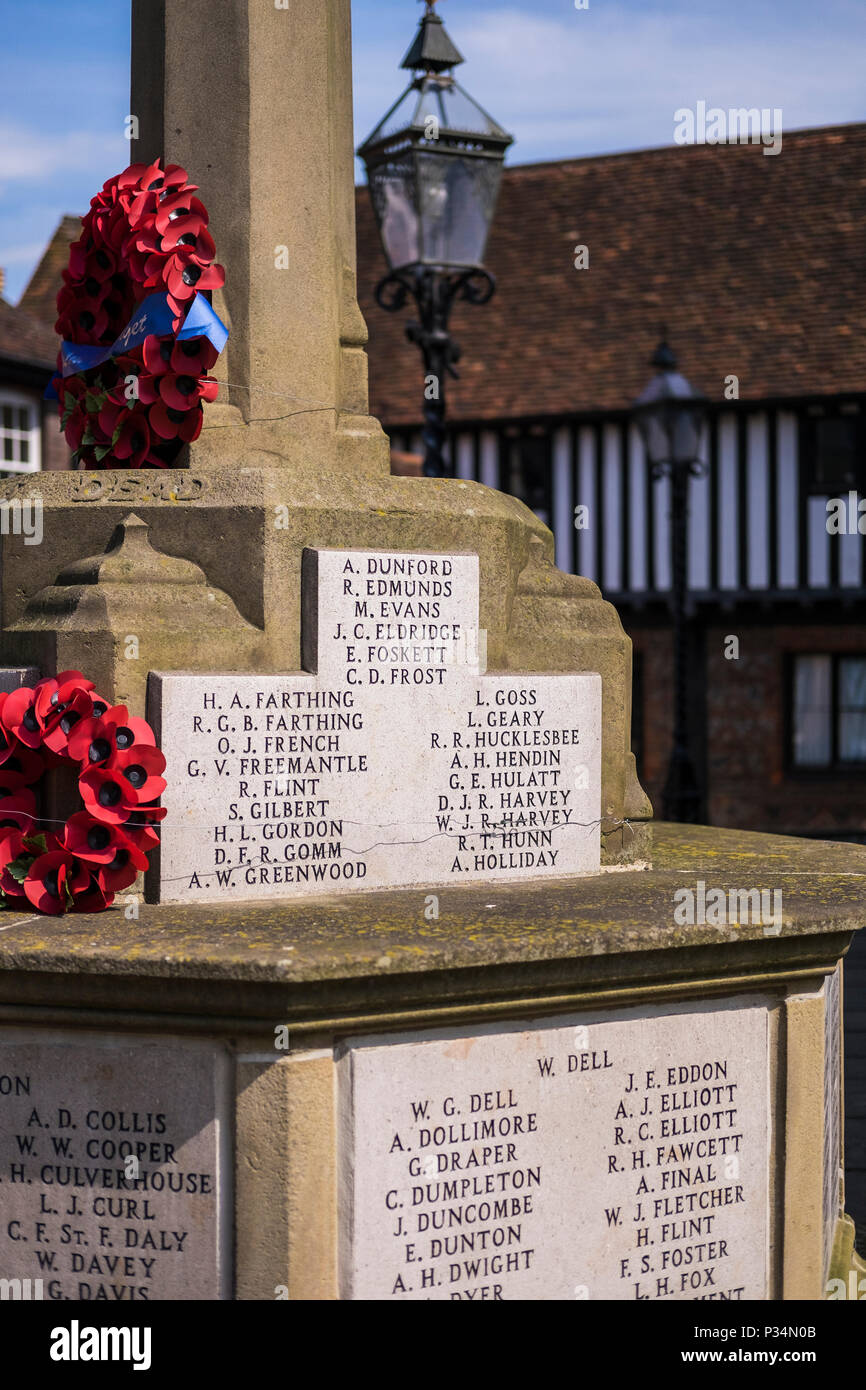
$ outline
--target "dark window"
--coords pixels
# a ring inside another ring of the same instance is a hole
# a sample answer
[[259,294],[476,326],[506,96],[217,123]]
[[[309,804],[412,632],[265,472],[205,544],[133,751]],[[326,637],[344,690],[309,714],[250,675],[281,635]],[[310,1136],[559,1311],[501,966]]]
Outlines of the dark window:
[[506,441],[506,458],[507,472],[505,490],[522,500],[547,526],[552,522],[551,471],[551,447],[549,437],[537,436],[525,436]]
[[4,399],[0,400],[0,463],[10,466],[1,470],[5,475],[39,469],[39,436],[38,413],[35,403],[24,403],[19,396],[17,400],[9,393],[3,392]]
[[795,655],[792,665],[790,738],[790,762],[795,769],[848,769],[866,766],[866,656],[835,654]]
[[809,493],[822,495],[834,494],[852,489],[866,489],[866,433],[861,413],[833,412],[819,412],[807,414],[802,420],[800,446],[804,484]]

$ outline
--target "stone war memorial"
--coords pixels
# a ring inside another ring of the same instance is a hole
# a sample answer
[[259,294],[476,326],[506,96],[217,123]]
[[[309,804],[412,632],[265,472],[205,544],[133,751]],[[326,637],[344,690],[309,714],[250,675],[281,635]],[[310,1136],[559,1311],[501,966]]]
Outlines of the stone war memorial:
[[[104,909],[65,913],[59,874],[75,887],[76,866],[58,858],[43,887],[57,913],[22,895],[0,922],[0,1274],[43,1282],[46,1298],[80,1301],[241,1300],[819,1300],[860,1266],[844,1204],[841,1069],[842,960],[862,919],[862,849],[694,826],[655,825],[630,752],[631,643],[595,584],[554,568],[552,535],[521,502],[471,481],[390,476],[388,442],[367,408],[365,326],[356,303],[349,0],[278,6],[247,0],[133,0],[131,108],[140,121],[132,161],[186,169],[206,210],[226,285],[214,285],[211,306],[229,332],[202,430],[166,468],[89,467],[27,479],[44,504],[44,544],[8,535],[2,549],[2,661],[6,699],[42,678],[80,671],[130,721],[148,720],[158,747],[116,764],[164,786],[147,871]],[[68,816],[60,777],[47,779],[49,820]],[[203,89],[229,94],[216,119],[200,105]],[[109,772],[96,770],[88,796],[117,792]],[[781,912],[749,913],[755,890]],[[19,697],[22,740],[33,729]]]

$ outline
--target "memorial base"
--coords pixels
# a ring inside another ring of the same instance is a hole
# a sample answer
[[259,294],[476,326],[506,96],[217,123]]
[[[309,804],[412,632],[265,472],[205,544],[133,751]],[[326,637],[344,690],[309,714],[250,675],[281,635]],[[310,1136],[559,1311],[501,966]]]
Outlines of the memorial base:
[[0,496],[12,503],[24,496],[39,500],[45,535],[39,547],[12,533],[5,538],[0,559],[4,661],[36,666],[44,672],[81,668],[108,697],[144,716],[148,674],[155,671],[293,672],[301,669],[303,553],[313,548],[373,549],[478,555],[480,590],[478,624],[483,634],[488,670],[508,672],[598,672],[602,680],[601,841],[603,862],[628,863],[651,859],[651,806],[638,782],[631,747],[631,644],[612,605],[604,601],[595,583],[553,567],[553,536],[520,501],[474,482],[453,479],[415,480],[365,472],[345,474],[260,467],[260,455],[241,453],[231,468],[40,474],[3,483]]
[[842,1201],[840,963],[863,914],[852,871],[866,871],[866,849],[704,828],[657,826],[653,869],[616,869],[578,880],[401,890],[239,906],[126,906],[92,917],[5,919],[0,934],[0,1275],[44,1282],[44,1297],[88,1300],[221,1299],[821,1299],[842,1266],[858,1268]]

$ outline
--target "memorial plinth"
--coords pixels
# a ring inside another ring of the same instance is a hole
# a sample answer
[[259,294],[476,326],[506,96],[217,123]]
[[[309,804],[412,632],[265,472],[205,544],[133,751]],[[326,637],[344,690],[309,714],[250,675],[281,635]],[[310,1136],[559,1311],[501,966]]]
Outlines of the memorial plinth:
[[[43,1278],[49,1296],[84,1298],[686,1299],[818,1299],[852,1256],[841,1187],[840,962],[862,918],[863,848],[705,829],[659,826],[652,870],[612,870],[567,881],[417,888],[266,903],[154,906],[133,922],[117,909],[98,916],[4,922],[0,942],[0,1191],[30,1243],[0,1236],[0,1263],[8,1276]],[[782,889],[782,912],[764,925],[698,910],[693,926],[674,918],[685,887],[699,904],[744,887]],[[63,1222],[83,1232],[76,1247],[61,1242]],[[58,1048],[77,1061],[58,1073]],[[139,1158],[138,1176],[124,1176],[130,1156]]]

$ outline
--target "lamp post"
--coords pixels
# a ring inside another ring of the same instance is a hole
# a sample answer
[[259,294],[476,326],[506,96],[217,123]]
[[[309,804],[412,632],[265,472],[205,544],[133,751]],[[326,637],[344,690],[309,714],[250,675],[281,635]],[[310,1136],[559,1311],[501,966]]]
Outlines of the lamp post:
[[706,400],[677,370],[677,360],[662,331],[662,339],[650,362],[658,372],[632,406],[633,414],[642,435],[653,479],[670,477],[671,604],[674,666],[674,717],[673,744],[663,794],[663,815],[666,820],[695,823],[700,813],[701,796],[690,750],[690,713],[688,693],[689,638],[687,608],[688,479],[704,471],[699,455]]
[[374,212],[389,271],[376,287],[376,301],[390,313],[401,310],[411,295],[419,316],[407,326],[407,338],[421,348],[425,372],[424,415],[425,476],[447,476],[452,472],[445,459],[445,376],[456,376],[460,350],[447,328],[451,309],[457,299],[481,305],[491,298],[496,282],[481,264],[496,201],[505,151],[513,139],[469,95],[453,77],[452,69],[464,61],[434,8],[436,0],[427,0],[417,33],[401,65],[413,74],[409,85],[357,152],[365,163]]

